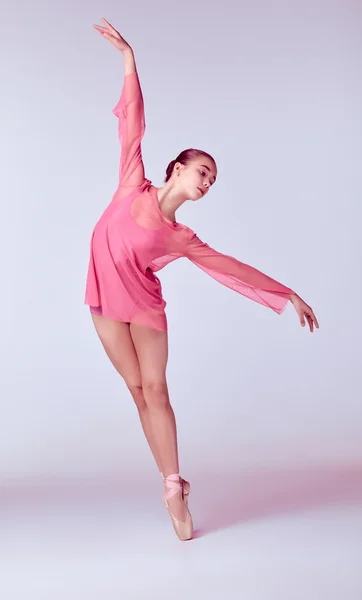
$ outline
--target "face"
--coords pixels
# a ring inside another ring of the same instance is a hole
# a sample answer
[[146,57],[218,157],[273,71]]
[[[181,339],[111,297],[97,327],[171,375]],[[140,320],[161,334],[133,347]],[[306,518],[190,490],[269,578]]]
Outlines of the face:
[[176,180],[178,180],[178,185],[182,187],[188,199],[195,201],[198,200],[206,195],[211,187],[215,183],[217,175],[217,171],[215,163],[207,157],[201,155],[191,161],[186,165],[182,165],[181,163],[176,163],[175,168],[176,171],[180,170],[180,176],[176,176]]

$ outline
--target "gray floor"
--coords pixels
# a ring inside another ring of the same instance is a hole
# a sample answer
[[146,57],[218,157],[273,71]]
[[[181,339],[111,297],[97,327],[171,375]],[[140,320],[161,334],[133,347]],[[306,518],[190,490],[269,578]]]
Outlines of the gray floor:
[[87,481],[35,481],[18,484],[7,482],[2,491],[0,558],[0,597],[6,600],[91,600],[142,599],[151,597],[174,600],[206,596],[210,600],[222,598],[310,600],[362,600],[362,486],[361,469],[351,466],[342,468],[286,471],[265,470],[234,473],[189,474],[191,485],[190,507],[195,525],[195,538],[188,542],[180,542],[175,535],[167,512],[161,500],[162,482],[150,474],[130,478],[126,475]]

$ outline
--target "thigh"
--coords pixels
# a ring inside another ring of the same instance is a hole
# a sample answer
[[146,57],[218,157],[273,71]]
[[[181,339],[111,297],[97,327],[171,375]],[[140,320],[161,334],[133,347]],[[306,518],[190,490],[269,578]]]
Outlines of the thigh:
[[166,386],[166,370],[168,358],[168,335],[167,331],[161,331],[144,326],[138,325],[130,323],[130,332],[136,351],[139,363],[143,388],[161,387]]
[[92,318],[98,335],[101,341],[105,351],[118,373],[122,376],[131,392],[142,386],[141,380],[140,367],[135,347],[131,336],[129,323],[122,322],[91,313]]

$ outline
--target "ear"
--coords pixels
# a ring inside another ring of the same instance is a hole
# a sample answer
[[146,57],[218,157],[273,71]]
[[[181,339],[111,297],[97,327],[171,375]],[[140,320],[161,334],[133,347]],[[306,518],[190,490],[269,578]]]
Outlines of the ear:
[[176,162],[174,166],[174,172],[177,174],[181,172],[182,169],[183,171],[184,165],[182,163],[178,162]]

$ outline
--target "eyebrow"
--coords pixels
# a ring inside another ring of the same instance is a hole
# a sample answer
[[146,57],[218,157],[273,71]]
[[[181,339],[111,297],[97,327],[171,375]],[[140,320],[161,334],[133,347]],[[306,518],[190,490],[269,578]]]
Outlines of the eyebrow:
[[[211,172],[211,169],[206,165],[199,165],[205,168],[210,172]],[[214,176],[214,180],[216,180],[216,176]]]

